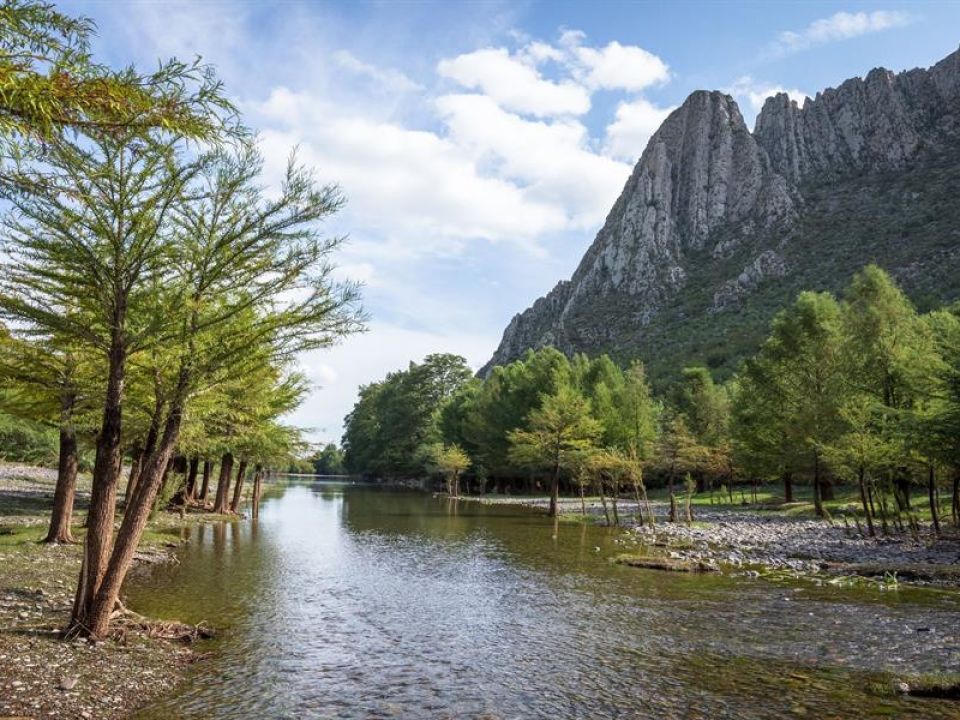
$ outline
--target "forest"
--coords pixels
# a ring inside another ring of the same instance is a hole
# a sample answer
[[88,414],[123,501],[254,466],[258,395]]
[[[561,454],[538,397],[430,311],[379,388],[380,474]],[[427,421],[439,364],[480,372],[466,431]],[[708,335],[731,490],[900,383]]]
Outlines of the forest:
[[18,0],[0,8],[0,117],[3,271],[0,280],[0,315],[5,323],[0,340],[0,429],[7,459],[56,462],[58,474],[47,543],[75,543],[73,509],[78,469],[90,469],[93,485],[82,539],[84,549],[73,609],[63,636],[104,637],[149,517],[172,504],[234,514],[249,477],[255,514],[264,473],[306,453],[302,432],[285,424],[282,417],[301,402],[310,386],[296,364],[297,353],[330,345],[365,324],[357,284],[335,280],[332,259],[344,238],[324,235],[322,225],[346,200],[336,185],[323,183],[291,152],[279,192],[268,191],[256,136],[244,123],[211,66],[170,59],[146,75],[131,67],[117,72],[96,62],[89,53],[93,23],[65,15],[49,4]]
[[[348,469],[374,478],[444,477],[448,492],[551,492],[550,513],[556,514],[559,493],[599,494],[609,523],[608,497],[616,519],[616,499],[626,493],[652,523],[647,488],[665,487],[673,520],[691,512],[678,499],[723,488],[731,495],[735,485],[779,484],[784,502],[794,501],[795,484],[811,488],[815,514],[826,517],[837,483],[855,488],[860,508],[853,518],[869,536],[918,530],[920,505],[935,534],[945,522],[960,523],[960,306],[919,314],[888,274],[872,264],[857,272],[840,299],[829,293],[804,292],[776,315],[761,346],[728,383],[716,383],[705,366],[684,367],[676,381],[654,394],[638,361],[621,368],[607,356],[569,358],[551,347],[528,352],[521,360],[495,368],[486,379],[475,378],[462,357],[436,354],[361,389],[359,400],[347,419],[343,445]],[[912,498],[919,489],[927,499]]]

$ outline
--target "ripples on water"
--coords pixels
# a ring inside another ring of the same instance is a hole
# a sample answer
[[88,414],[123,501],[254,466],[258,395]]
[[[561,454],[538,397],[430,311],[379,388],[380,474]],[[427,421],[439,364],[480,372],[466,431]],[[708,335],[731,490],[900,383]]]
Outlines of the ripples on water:
[[607,559],[618,550],[616,531],[552,521],[522,509],[454,502],[417,493],[318,483],[292,486],[262,508],[260,521],[195,527],[178,567],[161,569],[129,590],[133,607],[145,614],[227,626],[213,660],[198,663],[185,687],[139,716],[145,718],[608,718],[960,717],[958,706],[949,703],[877,697],[865,690],[870,672],[959,669],[957,595],[911,591],[882,597],[877,591],[809,590],[716,576],[690,576],[614,566]]

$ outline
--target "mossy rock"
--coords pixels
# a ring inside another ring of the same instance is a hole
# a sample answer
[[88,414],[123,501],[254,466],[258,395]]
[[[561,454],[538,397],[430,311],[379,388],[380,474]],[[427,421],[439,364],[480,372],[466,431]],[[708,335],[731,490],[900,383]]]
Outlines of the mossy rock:
[[702,561],[658,556],[623,554],[614,559],[616,563],[644,569],[662,570],[666,571],[694,573],[705,572],[715,572],[719,569]]

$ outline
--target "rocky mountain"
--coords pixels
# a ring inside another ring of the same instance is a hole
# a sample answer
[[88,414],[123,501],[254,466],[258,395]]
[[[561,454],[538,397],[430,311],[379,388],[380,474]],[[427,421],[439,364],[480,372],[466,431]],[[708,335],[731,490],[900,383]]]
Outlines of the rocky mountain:
[[565,352],[608,353],[621,359],[641,357],[655,380],[664,379],[687,363],[702,362],[726,375],[762,340],[772,315],[802,289],[840,290],[858,268],[872,261],[889,270],[922,308],[960,297],[960,49],[932,67],[898,73],[879,68],[805,100],[802,107],[782,93],[767,99],[751,133],[732,97],[719,92],[695,91],[663,124],[649,142],[626,185],[573,276],[510,321],[497,352],[480,373],[519,357],[526,349],[552,345]]

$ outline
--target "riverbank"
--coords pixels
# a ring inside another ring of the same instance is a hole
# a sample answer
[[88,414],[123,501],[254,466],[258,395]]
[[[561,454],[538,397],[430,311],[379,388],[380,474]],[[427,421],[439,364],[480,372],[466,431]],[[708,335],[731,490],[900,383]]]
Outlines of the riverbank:
[[[104,642],[62,641],[56,635],[68,620],[81,558],[82,545],[48,545],[40,543],[46,531],[56,478],[56,471],[28,466],[1,464],[0,475],[0,609],[0,717],[109,719],[129,716],[132,711],[174,688],[183,679],[186,669],[199,655],[185,641],[191,634],[188,628],[153,623],[133,615],[117,620],[112,638]],[[135,573],[156,563],[175,562],[185,525],[211,516],[191,513],[184,522],[177,514],[161,513],[151,523],[136,558]],[[78,480],[74,535],[80,537],[90,489],[90,477],[82,475]]]
[[[618,503],[618,513],[625,534],[619,541],[626,552],[638,556],[662,556],[679,561],[678,566],[711,568],[734,574],[769,577],[773,579],[811,577],[832,581],[839,577],[871,578],[887,585],[902,581],[960,588],[960,535],[953,526],[945,527],[940,538],[935,537],[924,525],[916,539],[910,533],[872,538],[861,536],[852,520],[846,522],[838,515],[831,521],[809,517],[800,504],[723,504],[718,500],[713,504],[695,504],[693,524],[667,522],[669,505],[661,500],[650,501],[657,524],[640,526],[636,518],[636,503],[623,500]],[[506,503],[546,510],[549,505],[548,497],[482,496],[463,499],[491,504]],[[560,515],[566,519],[582,519],[580,498],[561,498]],[[604,508],[597,498],[589,498],[586,504],[587,519],[604,523]]]

